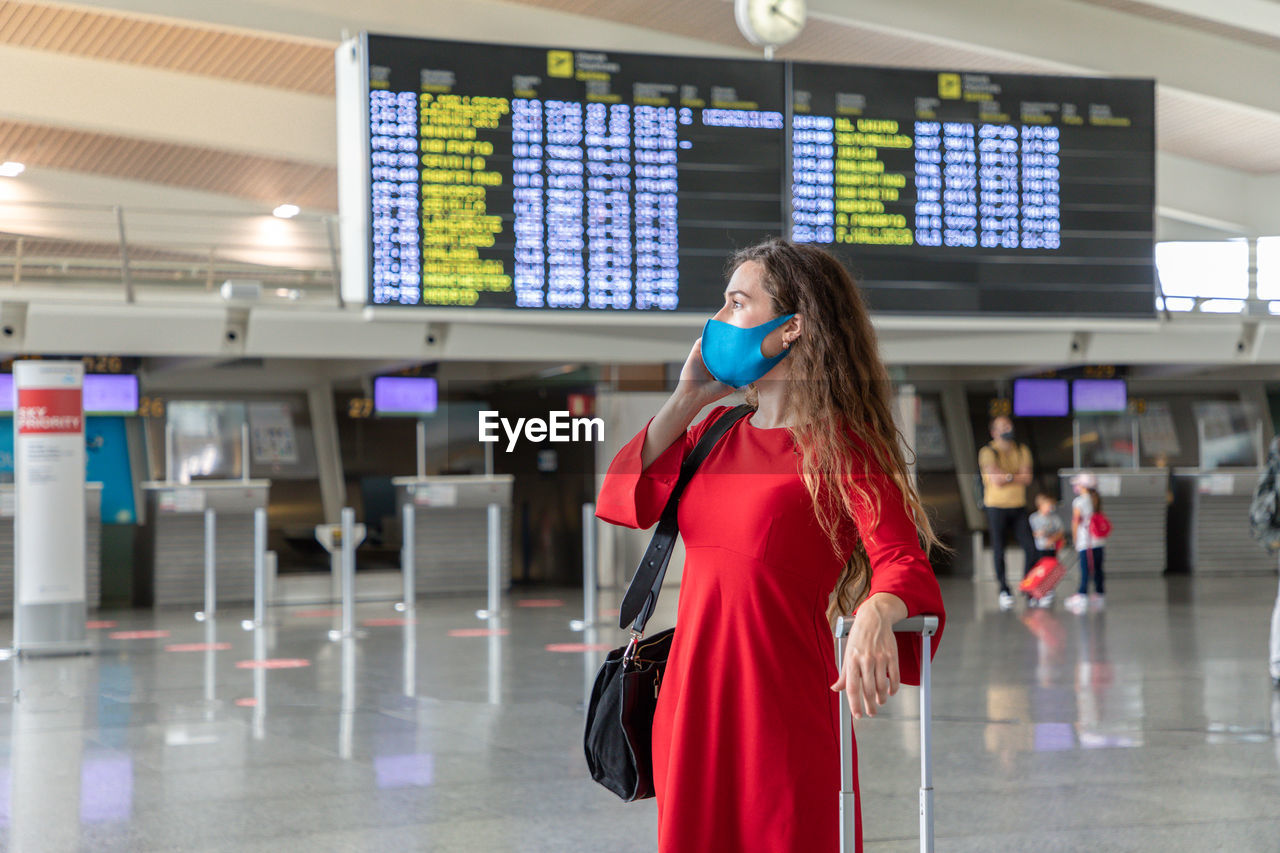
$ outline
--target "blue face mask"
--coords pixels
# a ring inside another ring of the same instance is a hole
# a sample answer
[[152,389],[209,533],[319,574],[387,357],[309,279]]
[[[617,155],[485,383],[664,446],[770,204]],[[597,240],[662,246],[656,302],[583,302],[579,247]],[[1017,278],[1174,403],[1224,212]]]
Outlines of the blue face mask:
[[762,354],[761,347],[768,334],[796,315],[787,314],[750,328],[744,328],[710,318],[705,324],[701,341],[702,358],[707,369],[716,380],[735,388],[740,388],[760,379],[776,366],[789,352],[786,348],[777,356],[770,358]]

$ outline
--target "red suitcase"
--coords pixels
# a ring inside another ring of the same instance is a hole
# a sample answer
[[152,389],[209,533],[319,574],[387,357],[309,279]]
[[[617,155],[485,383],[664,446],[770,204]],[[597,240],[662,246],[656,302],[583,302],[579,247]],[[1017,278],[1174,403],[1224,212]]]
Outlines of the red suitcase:
[[1037,562],[1022,580],[1020,584],[1020,589],[1038,599],[1053,591],[1066,573],[1066,567],[1055,557],[1044,557]]

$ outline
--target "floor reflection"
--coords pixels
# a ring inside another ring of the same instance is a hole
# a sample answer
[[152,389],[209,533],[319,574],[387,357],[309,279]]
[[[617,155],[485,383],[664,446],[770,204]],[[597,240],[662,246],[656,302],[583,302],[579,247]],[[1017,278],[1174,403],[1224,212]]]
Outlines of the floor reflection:
[[[354,849],[479,851],[587,849],[601,838],[620,839],[617,851],[653,850],[654,803],[622,804],[588,779],[581,750],[582,716],[600,661],[626,638],[610,618],[577,634],[566,626],[582,603],[569,591],[555,591],[564,606],[522,607],[476,624],[476,600],[463,597],[425,600],[404,620],[386,618],[390,604],[360,605],[366,636],[330,643],[328,613],[283,609],[260,631],[231,630],[242,614],[232,608],[203,624],[166,612],[108,614],[124,631],[96,633],[93,656],[0,662],[0,848],[17,851],[198,849],[204,851]],[[1270,850],[1280,833],[1273,800],[1280,787],[1280,692],[1271,690],[1265,659],[1274,578],[1163,582],[1120,578],[1110,584],[1108,610],[1078,616],[1056,609],[1003,613],[969,581],[943,583],[951,618],[933,669],[939,849],[966,851],[1050,849]],[[915,831],[916,690],[906,687],[883,718],[858,728],[867,852],[897,850]],[[677,595],[661,602],[653,625],[674,625]],[[616,594],[602,590],[601,613],[616,606]]]
[[[132,764],[128,756],[113,764],[105,753],[86,757],[83,730],[87,710],[82,698],[90,695],[97,669],[96,662],[88,656],[63,657],[21,657],[13,659],[14,701],[12,706],[8,788],[9,848],[14,853],[45,853],[50,850],[76,850],[82,818],[87,814],[98,820],[122,810],[127,817],[131,802]],[[127,780],[129,786],[119,791],[104,791],[102,782]]]

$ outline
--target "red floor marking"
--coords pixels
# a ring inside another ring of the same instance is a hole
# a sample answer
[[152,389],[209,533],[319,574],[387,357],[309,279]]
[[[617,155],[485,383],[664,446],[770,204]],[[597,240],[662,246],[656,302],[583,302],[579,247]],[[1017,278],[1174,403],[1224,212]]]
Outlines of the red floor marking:
[[165,630],[139,630],[135,631],[123,631],[113,632],[108,635],[110,639],[128,640],[135,639],[153,639],[166,638],[170,636],[170,632]]
[[290,615],[299,618],[331,618],[340,615],[340,611],[335,609],[316,609],[314,610],[304,610],[296,612]]
[[543,608],[562,607],[566,603],[562,600],[558,599],[525,599],[517,602],[517,607]]
[[311,661],[304,659],[273,659],[255,660],[251,659],[237,662],[236,667],[240,669],[282,669],[307,667],[311,665]]
[[86,630],[93,630],[115,628],[119,624],[115,621],[88,621],[86,624]]
[[258,703],[256,698],[250,697],[245,697],[243,698],[239,698],[235,700],[235,704],[240,707],[256,707]]
[[412,624],[416,624],[416,620],[409,619],[402,617],[388,617],[384,618],[375,618],[364,620],[361,624],[367,627],[388,627],[403,626]]
[[608,609],[601,611],[602,615],[609,616],[620,616],[620,609]]
[[510,633],[507,629],[495,629],[470,628],[466,629],[454,629],[449,631],[448,635],[452,637],[475,637],[504,636]]
[[228,650],[232,648],[231,644],[227,642],[222,642],[218,643],[203,643],[173,644],[166,646],[165,651],[170,652],[188,652],[217,651]]
[[557,643],[545,645],[546,651],[563,653],[609,651],[613,646],[598,643],[594,644],[578,643]]

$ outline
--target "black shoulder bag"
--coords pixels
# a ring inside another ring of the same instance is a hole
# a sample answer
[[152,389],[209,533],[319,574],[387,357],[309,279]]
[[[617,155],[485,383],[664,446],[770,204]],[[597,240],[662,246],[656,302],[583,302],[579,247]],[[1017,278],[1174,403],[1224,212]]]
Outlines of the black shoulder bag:
[[683,462],[679,478],[658,522],[657,528],[626,592],[620,610],[620,628],[632,627],[629,644],[610,651],[596,676],[586,716],[584,746],[591,777],[627,802],[654,796],[652,772],[652,728],[658,692],[663,677],[675,629],[667,629],[645,639],[643,630],[655,607],[678,532],[677,511],[681,493],[701,463],[732,425],[754,409],[744,404],[724,413],[709,427]]

